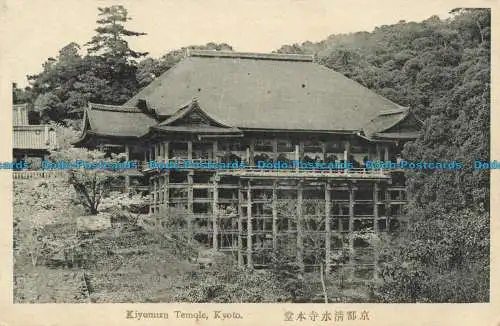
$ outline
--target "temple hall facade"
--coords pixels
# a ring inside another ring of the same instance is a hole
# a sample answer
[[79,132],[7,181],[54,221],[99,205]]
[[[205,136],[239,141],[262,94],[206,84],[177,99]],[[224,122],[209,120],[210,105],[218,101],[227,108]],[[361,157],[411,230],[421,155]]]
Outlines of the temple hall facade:
[[[127,187],[139,187],[146,182],[151,199],[150,214],[185,214],[188,228],[197,240],[216,250],[232,254],[239,264],[256,268],[269,266],[273,254],[280,253],[292,258],[303,270],[313,270],[323,266],[329,271],[344,270],[350,278],[376,277],[378,260],[369,240],[369,234],[386,232],[398,226],[407,200],[404,175],[401,171],[367,169],[365,161],[397,161],[404,145],[417,137],[422,123],[407,108],[396,104],[338,73],[316,63],[312,56],[205,51],[191,51],[176,65],[155,80],[122,106],[90,103],[84,113],[82,134],[76,146],[126,152],[129,160],[141,162],[141,174],[131,174],[127,179]],[[185,167],[167,170],[150,168],[148,161],[169,162],[244,162],[245,168],[211,169]],[[353,168],[313,169],[294,166],[284,169],[258,167],[258,162],[285,162],[291,165],[293,161],[308,163],[351,163]]]

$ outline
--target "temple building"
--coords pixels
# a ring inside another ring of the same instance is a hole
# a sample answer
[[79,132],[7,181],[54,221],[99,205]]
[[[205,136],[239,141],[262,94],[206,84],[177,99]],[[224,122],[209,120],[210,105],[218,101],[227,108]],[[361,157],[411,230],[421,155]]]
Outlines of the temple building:
[[13,112],[12,116],[13,120],[13,137],[12,141],[13,153],[13,157],[15,161],[30,161],[32,164],[32,168],[36,168],[37,165],[50,154],[51,150],[55,149],[57,145],[56,132],[52,126],[46,125],[33,125],[29,123],[28,114],[28,108],[26,104],[13,105]]
[[[330,271],[343,270],[350,279],[376,276],[377,258],[367,239],[367,233],[388,231],[396,225],[406,202],[404,174],[400,171],[366,169],[365,161],[397,161],[404,143],[417,137],[422,123],[407,108],[396,104],[338,73],[316,63],[312,56],[204,51],[191,51],[176,65],[155,80],[121,107],[90,103],[84,112],[83,130],[77,146],[126,152],[131,161],[245,162],[245,168],[209,169],[184,167],[170,170],[154,169],[142,164],[143,177],[147,180],[151,197],[150,212],[154,214],[167,214],[173,210],[186,215],[188,227],[196,239],[217,250],[233,254],[240,264],[256,268],[270,265],[272,253],[289,253],[302,269],[311,270],[324,266]],[[256,167],[258,161],[272,162],[337,163],[353,162],[353,169],[313,169],[296,166],[285,169]]]

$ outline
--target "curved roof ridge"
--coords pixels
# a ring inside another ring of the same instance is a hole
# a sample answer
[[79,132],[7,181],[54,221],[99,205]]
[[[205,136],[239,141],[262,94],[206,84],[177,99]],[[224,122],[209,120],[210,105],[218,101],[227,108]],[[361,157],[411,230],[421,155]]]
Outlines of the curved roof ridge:
[[291,54],[273,53],[242,52],[227,51],[205,50],[192,50],[188,49],[187,53],[186,51],[187,56],[198,57],[207,57],[230,58],[248,59],[269,60],[295,61],[314,62],[314,56],[312,55]]
[[94,109],[102,111],[126,112],[129,113],[143,113],[139,108],[131,106],[112,105],[92,103],[90,101],[88,104],[90,109]]

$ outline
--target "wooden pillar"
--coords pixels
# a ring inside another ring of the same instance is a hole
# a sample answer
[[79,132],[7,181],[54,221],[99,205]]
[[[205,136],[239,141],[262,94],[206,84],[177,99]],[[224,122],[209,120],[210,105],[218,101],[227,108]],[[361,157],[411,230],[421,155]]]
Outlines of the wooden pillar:
[[157,176],[154,176],[152,180],[153,182],[153,197],[154,213],[157,213],[157,204],[158,200],[157,183]]
[[252,205],[251,186],[251,182],[252,181],[248,180],[247,197],[247,263],[248,267],[252,268],[253,266],[252,251],[253,247],[252,240],[253,233],[252,226]]
[[243,193],[241,187],[243,186],[240,178],[238,185],[238,239],[238,266],[243,266],[243,239],[242,235],[243,229]]
[[169,141],[165,141],[164,144],[164,160],[167,161],[169,160],[170,142]]
[[389,153],[389,145],[386,144],[384,147],[384,159],[385,161],[389,161],[390,158]]
[[157,178],[157,212],[160,213],[164,210],[162,210],[163,198],[163,185],[164,187],[163,179],[163,175],[159,174]]
[[331,270],[331,189],[330,185],[327,181],[325,184],[325,270],[328,274]]
[[354,261],[354,239],[353,235],[354,229],[354,200],[355,202],[354,188],[352,183],[349,183],[349,245],[348,243],[349,249],[349,274],[348,279],[352,279],[353,275]]
[[376,143],[376,156],[374,160],[377,161],[381,160],[381,151],[380,144],[378,143]]
[[272,148],[273,152],[272,159],[275,160],[277,159],[278,155],[278,148],[277,139],[273,138],[272,141]]
[[254,166],[256,163],[254,159],[255,155],[255,140],[253,139],[250,140],[249,149],[251,166]]
[[299,161],[303,160],[305,154],[304,151],[304,141],[299,141]]
[[325,162],[326,160],[326,153],[327,155],[326,150],[326,143],[325,141],[321,141],[322,157],[322,161]]
[[188,217],[187,215],[188,232],[193,235],[193,227],[192,223],[193,217],[193,177],[194,171],[190,170],[192,171],[189,171],[187,176],[188,186],[188,192],[187,209]]
[[272,204],[271,202],[272,208],[272,227],[273,237],[272,241],[273,249],[275,252],[277,249],[277,238],[278,234],[277,223],[278,219],[277,204],[277,181],[276,179],[273,183]]
[[391,220],[391,207],[390,202],[391,204],[390,192],[386,186],[384,193],[385,212],[386,222],[386,228],[389,229],[389,225]]
[[193,145],[192,140],[188,140],[187,143],[188,160],[192,160],[193,149]]
[[212,159],[214,162],[218,162],[218,141],[216,140],[214,140],[212,146],[213,146],[212,153],[213,151],[212,155]]
[[250,149],[248,146],[246,149],[246,162],[248,166],[252,166],[253,164],[253,159],[250,154]]
[[164,205],[168,213],[170,206],[170,198],[169,194],[170,194],[169,188],[170,190],[169,184],[170,172],[171,171],[167,170],[165,172],[165,192],[164,197],[165,195],[165,201]]
[[[374,232],[377,236],[379,234],[378,221],[378,195],[379,191],[378,187],[378,183],[377,180],[374,184],[373,189],[373,200],[374,206],[373,204],[374,227],[373,225]],[[378,248],[374,248],[374,279],[378,279]]]
[[[301,145],[297,144],[295,146],[295,161],[300,162],[300,146]],[[299,168],[299,164],[298,163],[296,169],[298,172]]]
[[[126,175],[125,176],[125,184],[126,192],[128,193],[130,189],[130,177],[127,171],[125,170]],[[125,145],[126,162],[130,160],[130,149],[128,145]]]
[[297,263],[299,267],[302,272],[304,271],[303,254],[303,239],[302,218],[302,214],[303,192],[303,184],[300,180],[297,187],[297,201],[296,212],[297,242]]
[[350,140],[346,140],[344,143],[344,161],[348,161],[351,153],[351,144]]
[[149,193],[153,195],[151,196],[150,197],[149,210],[149,214],[151,214],[153,213],[154,201],[154,187],[153,183],[154,179],[154,176],[151,176],[149,179]]
[[214,250],[218,250],[218,220],[219,216],[218,201],[218,184],[217,175],[214,175],[213,182],[213,211],[212,215],[213,223],[213,248]]
[[163,160],[164,154],[164,144],[163,142],[159,142],[158,145],[158,150],[157,161],[159,161]]

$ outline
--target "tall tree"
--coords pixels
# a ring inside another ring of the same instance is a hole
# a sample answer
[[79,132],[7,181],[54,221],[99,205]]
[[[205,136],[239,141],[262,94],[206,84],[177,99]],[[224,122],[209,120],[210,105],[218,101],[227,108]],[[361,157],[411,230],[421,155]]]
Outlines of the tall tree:
[[125,28],[124,25],[126,22],[131,20],[126,9],[120,5],[116,5],[110,7],[98,8],[100,17],[103,18],[96,20],[99,26],[94,30],[98,33],[89,42],[85,44],[88,48],[88,54],[97,54],[105,57],[109,57],[115,59],[121,59],[140,58],[148,54],[147,52],[138,52],[131,49],[124,37],[148,35],[145,33],[132,31]]
[[[136,78],[137,64],[136,60],[147,55],[147,52],[138,52],[131,49],[125,38],[130,37],[146,35],[146,33],[132,31],[125,28],[124,24],[131,20],[126,9],[122,6],[118,5],[104,8],[98,8],[100,17],[97,21],[98,27],[94,30],[98,33],[86,44],[88,55],[85,60],[91,69],[87,71],[82,77],[82,81],[86,82],[98,87],[100,91],[98,95],[94,98],[101,102],[112,104],[122,104],[137,92],[139,85]],[[93,90],[98,90],[94,86]]]

